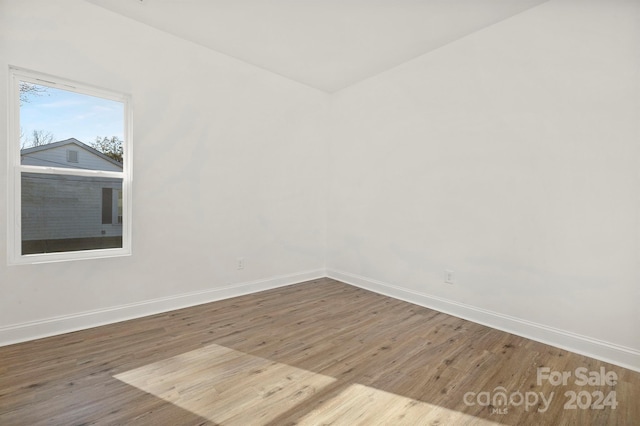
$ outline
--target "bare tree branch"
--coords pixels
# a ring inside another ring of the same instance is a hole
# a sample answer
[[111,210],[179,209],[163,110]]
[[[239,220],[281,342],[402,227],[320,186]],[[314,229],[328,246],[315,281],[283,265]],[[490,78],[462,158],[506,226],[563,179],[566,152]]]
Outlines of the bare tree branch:
[[29,96],[41,96],[46,93],[47,89],[46,87],[34,84],[20,81],[19,83],[20,103],[29,102]]

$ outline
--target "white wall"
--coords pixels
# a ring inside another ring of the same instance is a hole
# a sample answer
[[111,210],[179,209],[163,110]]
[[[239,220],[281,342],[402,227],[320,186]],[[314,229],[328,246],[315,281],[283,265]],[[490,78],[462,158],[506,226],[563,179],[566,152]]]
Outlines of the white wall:
[[[134,114],[133,257],[8,267],[6,263],[6,216],[0,215],[0,337],[2,343],[154,311],[259,289],[322,275],[324,264],[324,176],[317,172],[325,166],[322,117],[327,95],[147,27],[80,0],[30,1],[0,1],[0,82],[0,99],[6,99],[9,64],[52,74],[132,95]],[[0,211],[6,211],[6,150],[3,142],[0,151]],[[6,102],[0,102],[0,135],[6,135]],[[236,257],[245,257],[245,270],[236,270]],[[192,296],[171,299],[184,293]]]
[[[636,54],[640,35],[638,2],[617,0],[585,1],[553,0],[329,97],[267,72],[135,23],[79,0],[0,2],[0,81],[6,81],[8,63],[133,94],[135,148],[133,257],[12,267],[0,262],[0,339],[1,343],[238,294],[318,276],[326,273],[349,282],[640,369],[639,295],[640,261],[640,57]],[[456,284],[442,284],[444,268],[455,270]],[[0,102],[0,134],[6,134],[6,105]],[[6,152],[0,148],[0,176],[6,177]],[[0,210],[5,209],[6,185],[0,185]],[[246,258],[246,270],[236,271],[235,258]],[[0,241],[6,237],[5,217],[0,215]],[[0,99],[6,98],[6,85],[0,84]],[[0,259],[6,259],[5,246],[0,244]]]
[[[610,357],[627,357],[625,362],[640,370],[640,249],[640,54],[640,1],[590,1],[553,0],[336,94],[332,100],[333,137],[329,153],[328,274],[363,286],[436,307],[490,324],[568,347],[580,345],[610,346]],[[444,269],[454,270],[457,282],[453,285],[443,284]]]

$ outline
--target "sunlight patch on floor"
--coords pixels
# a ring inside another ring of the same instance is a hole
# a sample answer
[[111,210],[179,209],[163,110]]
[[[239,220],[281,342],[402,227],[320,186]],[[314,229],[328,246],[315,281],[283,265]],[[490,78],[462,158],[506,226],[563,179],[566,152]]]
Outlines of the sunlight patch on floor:
[[447,425],[472,425],[487,426],[500,424],[449,409],[359,384],[351,384],[340,393],[300,419],[298,424],[303,425],[331,424],[336,425]]
[[340,425],[375,424],[411,425],[422,424],[461,424],[494,425],[495,423],[434,405],[362,385],[346,382],[340,383],[334,378],[213,344],[208,346],[182,354],[119,374],[114,377],[119,380],[218,424],[231,425],[260,425],[275,421],[281,416],[293,416],[303,425],[332,424]]
[[213,344],[206,347],[185,353],[116,375],[117,379],[216,423],[229,424],[265,424],[309,398],[336,379]]

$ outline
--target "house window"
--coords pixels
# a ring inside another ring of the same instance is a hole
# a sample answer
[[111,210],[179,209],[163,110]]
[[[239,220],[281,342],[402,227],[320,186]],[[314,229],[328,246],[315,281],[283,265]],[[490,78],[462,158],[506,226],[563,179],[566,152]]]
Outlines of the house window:
[[78,163],[78,151],[76,150],[67,150],[67,162],[74,163]]
[[129,96],[50,76],[11,67],[10,72],[9,175],[8,251],[10,263],[32,263],[127,255],[131,253],[131,138]]

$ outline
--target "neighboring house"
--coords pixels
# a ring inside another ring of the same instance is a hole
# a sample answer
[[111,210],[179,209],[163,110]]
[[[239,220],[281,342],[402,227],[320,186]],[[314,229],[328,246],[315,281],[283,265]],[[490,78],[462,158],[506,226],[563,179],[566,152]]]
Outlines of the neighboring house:
[[[22,173],[22,232],[23,254],[121,247],[122,243],[122,180],[111,178],[66,176],[35,173]],[[122,164],[85,144],[72,138],[66,140],[31,148],[21,150],[21,163],[25,165],[46,166],[90,170],[123,171]]]

